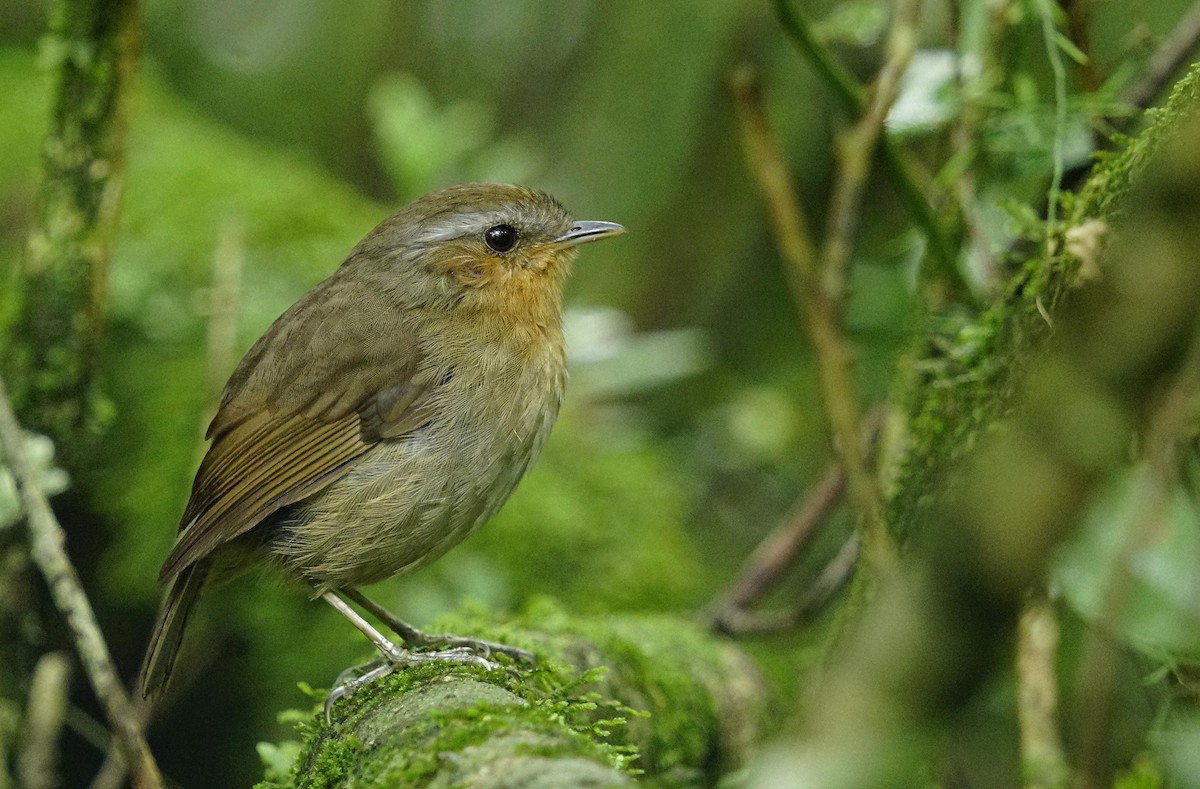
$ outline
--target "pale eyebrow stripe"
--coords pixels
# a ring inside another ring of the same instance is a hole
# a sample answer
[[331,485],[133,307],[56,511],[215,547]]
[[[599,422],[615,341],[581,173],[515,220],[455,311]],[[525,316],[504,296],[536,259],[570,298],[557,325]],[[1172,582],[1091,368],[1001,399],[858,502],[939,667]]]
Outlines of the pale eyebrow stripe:
[[434,243],[476,234],[481,234],[492,225],[509,223],[500,212],[475,212],[477,213],[451,215],[441,219],[429,222],[427,228],[414,238],[418,243]]

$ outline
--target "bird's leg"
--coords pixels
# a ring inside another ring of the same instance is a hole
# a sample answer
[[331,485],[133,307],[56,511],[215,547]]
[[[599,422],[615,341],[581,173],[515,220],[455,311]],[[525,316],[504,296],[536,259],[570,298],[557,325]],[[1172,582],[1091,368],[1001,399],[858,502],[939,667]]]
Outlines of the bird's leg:
[[[405,666],[442,661],[476,665],[489,670],[496,669],[500,667],[466,645],[451,645],[451,649],[418,653],[413,653],[394,644],[367,621],[341,598],[336,591],[322,593],[321,597],[346,618],[379,649],[384,657],[342,673],[338,678],[337,684],[328,695],[325,704],[326,723],[331,722],[331,709],[337,700],[348,697],[361,687],[388,675],[398,666]],[[348,672],[357,675],[346,679]]]
[[347,588],[337,591],[361,606],[382,622],[410,647],[425,646],[445,646],[457,649],[467,649],[486,657],[494,653],[504,654],[514,659],[536,664],[536,657],[528,651],[514,646],[482,640],[442,634],[427,634],[401,620],[389,611],[354,588]]

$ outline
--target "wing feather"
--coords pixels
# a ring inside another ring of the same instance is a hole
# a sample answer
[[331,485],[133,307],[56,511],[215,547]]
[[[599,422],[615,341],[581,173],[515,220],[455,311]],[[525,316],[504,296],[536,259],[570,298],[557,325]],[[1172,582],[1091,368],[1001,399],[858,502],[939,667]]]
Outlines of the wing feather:
[[[221,546],[241,536],[277,510],[311,496],[348,471],[380,441],[418,428],[429,420],[427,399],[429,375],[421,372],[418,337],[404,326],[398,306],[388,301],[388,292],[334,274],[299,300],[252,347],[231,378],[208,433],[212,441],[194,480],[191,497],[181,520],[179,536],[159,575],[168,581]],[[324,330],[327,319],[338,321],[338,332]]]
[[[321,423],[295,415],[277,422],[274,430],[264,436],[247,435],[248,441],[237,435],[243,428],[236,428],[212,446],[208,457],[232,454],[237,457],[220,465],[221,471],[217,476],[203,463],[197,475],[195,505],[188,508],[179,539],[163,566],[160,576],[164,581],[213,551],[216,547],[241,535],[278,509],[301,500],[324,487],[374,445],[362,440],[358,416],[353,413],[335,422]],[[256,426],[247,426],[248,430],[256,432]]]

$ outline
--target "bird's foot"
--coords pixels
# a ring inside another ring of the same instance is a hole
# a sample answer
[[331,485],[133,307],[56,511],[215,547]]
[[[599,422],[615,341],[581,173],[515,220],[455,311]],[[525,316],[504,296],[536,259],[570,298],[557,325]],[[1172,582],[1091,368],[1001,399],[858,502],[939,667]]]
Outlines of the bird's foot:
[[486,659],[494,654],[501,654],[522,662],[533,664],[537,662],[535,655],[527,650],[510,645],[478,639],[442,634],[429,634],[410,628],[408,633],[399,635],[404,636],[406,645],[417,647],[448,647],[448,651],[467,650]]
[[443,650],[418,652],[408,651],[389,643],[390,650],[381,648],[384,656],[359,666],[348,668],[337,677],[335,686],[327,696],[324,705],[325,720],[328,725],[332,725],[332,708],[337,701],[348,698],[359,689],[391,674],[396,668],[430,663],[445,662],[479,666],[487,670],[495,670],[502,667],[465,645]]
[[395,669],[395,664],[381,659],[377,659],[366,664],[348,668],[341,672],[335,681],[335,685],[326,698],[324,704],[324,716],[327,725],[332,725],[332,710],[335,703],[340,700],[352,696],[355,691],[362,687],[389,675]]

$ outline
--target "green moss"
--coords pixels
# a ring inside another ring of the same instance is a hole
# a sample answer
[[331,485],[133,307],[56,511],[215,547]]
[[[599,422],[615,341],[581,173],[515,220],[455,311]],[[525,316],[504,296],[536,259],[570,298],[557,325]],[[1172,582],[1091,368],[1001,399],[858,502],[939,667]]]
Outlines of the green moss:
[[908,415],[908,431],[895,475],[888,507],[888,520],[901,542],[912,536],[934,495],[943,490],[947,472],[972,447],[984,428],[1004,413],[1022,373],[1052,329],[1046,317],[1066,292],[1075,263],[1060,256],[1047,261],[1038,256],[1025,261],[1003,298],[975,320],[950,327],[945,324],[933,327],[926,335],[902,384]]
[[1148,165],[1179,126],[1180,122],[1195,114],[1200,106],[1200,62],[1192,66],[1187,74],[1175,84],[1164,106],[1150,109],[1144,115],[1144,130],[1134,139],[1126,140],[1122,149],[1114,154],[1105,154],[1091,177],[1070,204],[1073,223],[1077,224],[1089,218],[1100,218],[1110,222],[1120,214],[1123,200]]
[[[337,785],[386,786],[425,785],[446,770],[445,756],[487,746],[494,754],[510,753],[548,759],[576,758],[610,768],[610,749],[567,724],[568,715],[546,715],[544,708],[509,690],[510,686],[541,702],[545,698],[514,679],[508,672],[465,666],[426,665],[400,671],[361,690],[350,699],[337,705],[334,725],[326,725],[320,716],[305,726],[308,743],[297,764],[292,785],[298,787]],[[497,744],[496,740],[520,732],[518,740]]]

